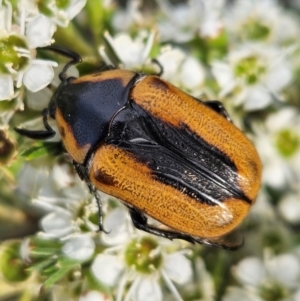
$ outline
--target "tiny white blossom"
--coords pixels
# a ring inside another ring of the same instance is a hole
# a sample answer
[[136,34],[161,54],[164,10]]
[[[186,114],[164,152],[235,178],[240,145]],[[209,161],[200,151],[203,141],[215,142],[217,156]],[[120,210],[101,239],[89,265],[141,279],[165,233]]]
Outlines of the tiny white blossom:
[[254,124],[254,128],[255,132],[254,141],[258,151],[264,164],[263,175],[263,183],[275,188],[279,189],[283,188],[287,184],[291,185],[300,179],[299,167],[300,161],[300,119],[299,114],[294,108],[286,108],[270,115],[266,120],[265,125]]
[[[58,4],[52,1],[47,2],[44,7],[27,0],[22,0],[17,4],[18,10],[14,12],[10,2],[5,0],[0,2],[0,41],[6,51],[2,51],[0,55],[0,87],[0,100],[10,100],[18,96],[18,90],[23,85],[30,91],[35,92],[40,90],[49,85],[54,76],[53,67],[57,67],[57,63],[52,61],[36,59],[36,53],[35,48],[50,45],[53,41],[52,37],[56,29],[56,24],[60,26],[67,26],[70,20],[82,9],[87,0],[73,0]],[[39,9],[46,9],[46,14],[40,13]],[[17,23],[13,22],[17,19]]]
[[167,0],[157,2],[167,18],[158,22],[158,27],[162,42],[163,41],[186,42],[198,35],[204,38],[214,38],[218,36],[223,28],[223,23],[221,18],[221,14],[224,4],[223,0],[212,1],[198,0],[190,0],[185,4],[171,5]]
[[290,13],[279,5],[278,1],[270,0],[250,1],[236,0],[229,8],[225,10],[224,21],[229,34],[228,35],[231,40],[244,41],[254,40],[259,41],[264,41],[271,44],[279,44],[283,45],[299,43],[299,20],[294,17],[296,16]]
[[[153,45],[155,36],[154,32],[147,33],[146,31],[142,31],[133,39],[129,35],[125,33],[121,33],[113,37],[107,32],[104,35],[105,38],[114,51],[119,60],[123,65],[123,69],[140,69],[146,62],[149,58],[149,54]],[[105,53],[104,48],[100,47],[99,51],[106,63],[112,65],[112,63]]]
[[132,26],[137,24],[141,24],[144,22],[145,18],[140,11],[141,4],[141,0],[129,0],[131,1],[127,1],[127,5],[125,10],[117,10],[113,16],[112,21],[113,26],[119,31],[123,31],[127,30]]
[[[86,4],[86,0],[71,0],[67,1],[60,2],[54,1],[48,1],[48,3],[45,3],[45,6],[41,8],[41,13],[45,12],[45,15],[48,15],[52,22],[57,25],[63,27],[67,27],[70,21],[71,20],[80,12],[85,5]],[[29,0],[24,0],[27,1]]]
[[13,14],[11,5],[8,1],[4,1],[0,6],[0,13],[6,21],[1,24],[0,31],[0,38],[7,48],[8,54],[1,52],[2,67],[0,71],[0,81],[5,82],[0,91],[0,100],[9,100],[16,96],[12,87],[19,88],[23,82],[26,87],[32,91],[36,91],[41,89],[49,84],[54,76],[53,67],[58,66],[55,62],[43,60],[36,60],[34,48],[51,44],[51,38],[55,30],[55,26],[51,23],[47,17],[39,15],[30,20],[26,19],[26,8],[20,4],[19,25],[13,24]]
[[[81,233],[80,226],[84,225],[92,230],[93,234],[97,227],[87,219],[92,214],[97,214],[96,200],[90,201],[91,196],[84,184],[79,178],[70,165],[64,164],[55,164],[50,172],[48,168],[34,168],[27,163],[19,174],[19,183],[17,192],[30,199],[36,207],[49,213],[41,219],[40,223],[43,231],[41,235],[46,238],[68,239],[73,236]],[[79,217],[78,212],[82,206],[85,209]]]
[[202,91],[205,79],[205,72],[204,68],[198,60],[193,57],[188,55],[183,51],[179,48],[167,46],[161,49],[161,53],[157,57],[157,59],[163,67],[163,71],[162,78],[173,83],[175,85],[183,88],[191,92],[197,97]]
[[[126,300],[132,299],[138,301],[150,300],[157,301],[162,300],[162,292],[159,283],[159,279],[163,279],[168,288],[170,289],[175,300],[182,300],[173,282],[180,284],[186,283],[190,280],[192,272],[190,262],[184,255],[184,251],[174,251],[171,253],[164,251],[164,244],[171,243],[163,239],[159,239],[158,237],[145,235],[140,232],[133,232],[132,224],[129,223],[128,219],[114,220],[115,225],[122,230],[121,234],[117,233],[111,234],[103,234],[105,242],[105,236],[111,236],[110,241],[111,245],[115,240],[115,245],[108,248],[103,253],[96,256],[91,268],[96,279],[100,282],[116,289],[116,301],[123,300],[124,294]],[[113,233],[112,228],[108,229],[108,224],[112,227],[113,223],[110,215],[115,218],[122,216],[119,208],[112,211],[106,215],[104,226]],[[125,293],[125,286],[130,283],[129,291]],[[117,209],[117,214],[113,213]],[[127,228],[127,238],[125,232]]]
[[299,192],[291,192],[287,194],[280,200],[278,207],[279,211],[281,215],[284,219],[292,224],[296,224],[294,225],[300,224],[300,196]]
[[234,267],[233,272],[234,276],[243,287],[243,290],[236,287],[230,287],[222,300],[228,301],[239,300],[238,297],[242,300],[256,301],[271,300],[288,300],[292,301],[300,288],[300,261],[295,255],[289,254],[283,254],[275,257],[267,257],[263,262],[261,259],[254,257],[248,257],[240,261],[237,266]]
[[245,110],[257,110],[262,109],[271,104],[274,98],[281,99],[280,92],[291,83],[292,75],[292,69],[282,52],[275,48],[266,46],[261,44],[249,44],[241,46],[236,50],[229,53],[225,61],[216,61],[212,62],[212,71],[220,88],[220,98],[231,95],[237,106],[243,104]]

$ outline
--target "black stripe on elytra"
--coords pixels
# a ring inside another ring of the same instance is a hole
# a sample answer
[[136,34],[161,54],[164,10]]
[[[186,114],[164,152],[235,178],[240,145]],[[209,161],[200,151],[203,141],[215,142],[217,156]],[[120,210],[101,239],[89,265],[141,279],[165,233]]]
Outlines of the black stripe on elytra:
[[231,198],[239,198],[250,204],[253,202],[243,193],[239,186],[237,178],[238,174],[236,166],[228,156],[212,145],[209,144],[200,137],[190,130],[188,126],[184,124],[177,128],[149,114],[139,106],[133,102],[129,102],[123,110],[118,113],[111,123],[107,143],[111,143],[131,153],[136,160],[146,165],[152,170],[152,177],[156,180],[171,186],[197,200],[208,204],[215,205],[219,204],[225,200]]

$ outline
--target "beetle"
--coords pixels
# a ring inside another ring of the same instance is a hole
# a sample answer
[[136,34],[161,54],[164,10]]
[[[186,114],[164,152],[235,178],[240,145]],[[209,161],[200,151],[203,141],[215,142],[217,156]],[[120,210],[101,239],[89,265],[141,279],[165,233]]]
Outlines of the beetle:
[[[103,232],[101,201],[96,191],[99,190],[118,198],[127,206],[134,226],[149,233],[171,239],[183,239],[193,243],[199,243],[233,249],[239,245],[224,241],[225,236],[238,226],[246,216],[257,195],[260,186],[262,168],[259,156],[255,148],[248,138],[233,124],[226,110],[219,101],[203,101],[189,95],[157,75],[147,75],[142,73],[112,68],[77,78],[67,76],[67,71],[70,66],[81,62],[81,57],[73,51],[51,46],[49,49],[72,58],[59,75],[61,82],[51,99],[48,107],[43,112],[43,119],[45,130],[35,131],[16,128],[17,133],[36,139],[47,139],[54,136],[55,132],[48,123],[48,117],[55,119],[64,147],[71,157],[78,174],[96,196],[99,210],[99,228]],[[148,215],[162,224],[158,226],[148,223]]]

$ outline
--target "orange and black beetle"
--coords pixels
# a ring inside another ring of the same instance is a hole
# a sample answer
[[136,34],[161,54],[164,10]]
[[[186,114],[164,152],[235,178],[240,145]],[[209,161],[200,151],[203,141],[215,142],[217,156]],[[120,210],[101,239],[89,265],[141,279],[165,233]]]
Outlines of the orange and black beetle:
[[[47,122],[47,115],[55,119],[65,148],[72,158],[79,176],[86,181],[92,193],[97,189],[121,199],[128,208],[134,225],[139,229],[171,239],[178,238],[193,242],[232,247],[223,243],[221,237],[233,230],[246,216],[259,190],[261,178],[261,164],[260,159],[253,145],[241,131],[233,125],[226,111],[218,100],[204,102],[187,94],[157,76],[152,76],[125,70],[113,69],[77,78],[67,77],[66,72],[70,65],[80,62],[81,58],[74,52],[52,47],[50,49],[73,58],[60,74],[61,83],[51,99],[48,109],[43,110],[45,131],[31,131],[23,129],[16,129],[20,134],[37,139],[51,138],[55,133]],[[156,227],[147,223],[147,214],[167,227]],[[102,217],[101,203],[98,197],[100,218]],[[101,218],[98,226],[103,230]]]

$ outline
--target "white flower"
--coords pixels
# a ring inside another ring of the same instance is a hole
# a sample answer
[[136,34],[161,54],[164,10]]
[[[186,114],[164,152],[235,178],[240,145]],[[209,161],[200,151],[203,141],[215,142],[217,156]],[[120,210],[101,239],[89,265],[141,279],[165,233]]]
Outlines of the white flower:
[[[89,219],[92,215],[99,215],[95,201],[91,202],[91,197],[88,191],[70,165],[64,164],[54,164],[52,170],[46,169],[39,169],[26,165],[20,175],[19,187],[17,191],[22,192],[22,196],[29,196],[36,208],[49,212],[41,219],[40,224],[43,232],[39,232],[39,237],[47,240],[52,239],[57,239],[63,243],[61,250],[63,254],[72,259],[80,261],[88,260],[94,253],[95,247],[94,236],[96,235],[97,225],[93,224]],[[82,235],[81,227],[92,230]]]
[[[37,6],[37,3],[27,0],[21,0],[18,4],[18,11],[13,11],[12,4],[5,0],[0,2],[0,38],[1,46],[7,51],[1,51],[0,58],[0,100],[10,100],[17,97],[18,89],[23,85],[30,91],[35,92],[40,90],[49,85],[54,76],[53,67],[57,67],[57,63],[52,61],[36,59],[36,53],[35,48],[50,45],[53,41],[52,37],[56,29],[56,24],[63,26],[67,26],[70,20],[82,9],[87,0],[73,0],[58,4],[54,1],[49,1],[43,6]],[[46,10],[45,14],[39,12],[39,9]],[[17,24],[13,23],[13,20],[18,20]]]
[[199,34],[202,38],[213,38],[219,35],[223,27],[223,25],[220,17],[222,8],[224,4],[223,0],[212,1],[198,0],[191,0],[186,4],[170,5],[169,1],[158,1],[160,7],[167,17],[166,19],[159,22],[158,27],[162,42],[164,41],[187,42]]
[[[178,48],[174,48],[167,46],[161,49],[161,53],[156,57],[157,61],[162,65],[163,69],[162,79],[163,78],[180,87],[182,87],[197,96],[202,92],[205,76],[205,71],[203,66],[193,57],[188,55]],[[149,35],[145,32],[141,32],[134,40],[128,34],[122,33],[113,38],[107,33],[104,34],[107,41],[113,49],[119,60],[122,64],[121,68],[128,69],[132,69],[141,70],[144,64],[150,63],[149,58],[150,51],[153,45],[155,35],[153,31]],[[107,64],[113,65],[110,59],[105,52],[103,46],[99,50],[101,55]]]
[[300,196],[299,191],[297,192],[291,192],[285,195],[280,201],[278,207],[279,211],[281,215],[284,219],[292,224],[296,224],[294,225],[300,224]]
[[275,188],[279,189],[283,188],[286,184],[292,185],[299,181],[300,177],[299,165],[300,163],[300,119],[299,112],[292,108],[286,108],[272,114],[267,118],[264,126],[258,124],[254,124],[254,132],[255,130],[254,142],[260,155],[264,165],[263,172],[263,183]]
[[259,40],[271,43],[285,45],[299,43],[299,20],[295,18],[295,16],[282,8],[277,1],[270,0],[250,1],[237,0],[229,9],[225,10],[224,19],[229,38],[235,40]]
[[59,2],[51,0],[49,1],[44,1],[42,5],[37,6],[37,3],[31,0],[20,0],[21,5],[23,5],[28,11],[30,13],[35,15],[40,13],[49,17],[52,23],[54,23],[62,27],[68,27],[69,21],[73,19],[82,9],[86,5],[86,0],[77,0],[61,1]]
[[197,59],[193,57],[188,55],[179,48],[174,48],[167,46],[161,49],[161,53],[157,57],[157,59],[162,66],[163,70],[162,78],[169,81],[175,85],[183,88],[191,92],[197,97],[202,91],[205,79],[205,72],[204,68]]
[[212,71],[220,87],[220,98],[230,95],[231,93],[234,100],[237,105],[243,104],[246,111],[262,109],[271,104],[274,98],[280,99],[280,92],[291,83],[292,75],[292,71],[291,67],[285,58],[283,53],[277,49],[260,44],[248,44],[240,47],[240,48],[229,53],[226,61],[218,61],[212,62]]
[[235,287],[229,288],[225,296],[222,300],[224,301],[243,300],[255,301],[274,300],[288,300],[292,301],[297,299],[294,299],[300,288],[300,263],[298,258],[291,254],[284,254],[267,258],[263,261],[261,259],[254,257],[248,257],[239,262],[237,266],[232,270],[235,277],[243,286],[243,290]]
[[[120,234],[115,233],[111,234],[110,244],[115,238],[116,245],[106,249],[102,254],[97,255],[91,267],[93,273],[96,279],[101,283],[116,288],[116,300],[131,300],[140,301],[144,300],[155,301],[163,300],[161,288],[158,281],[162,279],[170,290],[175,300],[182,300],[173,282],[180,284],[185,284],[190,280],[192,272],[190,262],[184,255],[185,251],[174,251],[171,253],[167,252],[168,246],[172,243],[164,239],[161,239],[155,236],[143,235],[139,231],[133,234],[132,225],[123,216],[118,207],[116,215],[113,211],[106,215],[104,225],[107,230],[113,232],[114,225],[119,229],[123,229]],[[114,219],[114,224],[109,215],[111,214],[120,219]],[[129,290],[125,293],[125,286],[130,284]],[[109,221],[109,225],[105,222]],[[104,238],[107,235],[103,234]]]
[[[22,169],[19,176],[17,192],[22,194],[22,196],[30,199],[36,207],[49,213],[43,217],[40,222],[43,231],[41,235],[46,238],[51,238],[66,239],[80,232],[80,226],[84,225],[93,231],[97,230],[97,226],[89,221],[89,216],[97,214],[97,207],[94,200],[90,201],[91,196],[84,184],[79,178],[70,165],[56,163],[50,171],[48,167],[44,168],[35,168],[28,164]],[[82,214],[78,215],[80,209]],[[81,209],[83,206],[84,210]]]
[[93,254],[95,250],[95,243],[93,239],[88,235],[75,235],[75,236],[68,239],[66,243],[63,245],[62,250],[63,253],[70,258],[79,261],[84,261],[89,259]]
[[126,31],[132,26],[138,24],[138,25],[142,24],[145,20],[145,16],[142,15],[139,9],[140,9],[141,4],[141,0],[129,0],[131,1],[127,1],[126,9],[124,10],[117,10],[113,16],[112,21],[113,26],[119,31]]
[[[104,36],[107,41],[119,60],[123,65],[122,67],[125,69],[140,69],[146,62],[149,58],[149,54],[153,45],[155,34],[154,32],[147,33],[146,31],[141,31],[133,40],[127,33],[121,33],[117,35],[113,38],[107,31]],[[114,65],[111,61],[107,56],[105,52],[103,47],[99,47],[100,54],[106,62],[106,63],[110,65]]]
[[53,67],[58,66],[55,62],[43,60],[36,60],[35,55],[34,48],[51,44],[51,38],[56,28],[51,21],[50,23],[48,18],[42,15],[39,15],[30,20],[26,19],[26,8],[21,5],[19,18],[20,24],[12,24],[12,9],[11,4],[7,1],[3,1],[0,6],[0,13],[6,21],[0,24],[0,41],[5,45],[7,52],[2,52],[0,56],[1,60],[0,81],[2,83],[0,91],[0,100],[9,100],[15,97],[14,86],[19,89],[23,83],[30,91],[37,91],[43,88],[49,84],[54,76]]

